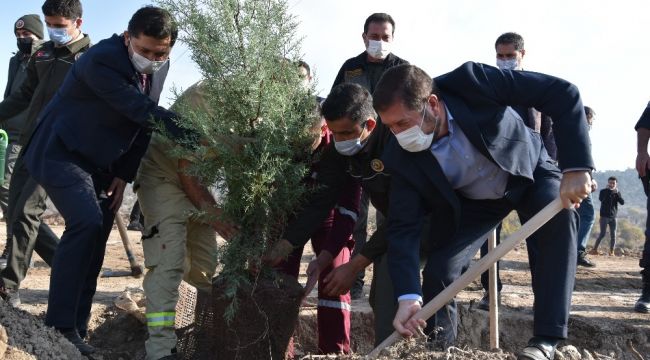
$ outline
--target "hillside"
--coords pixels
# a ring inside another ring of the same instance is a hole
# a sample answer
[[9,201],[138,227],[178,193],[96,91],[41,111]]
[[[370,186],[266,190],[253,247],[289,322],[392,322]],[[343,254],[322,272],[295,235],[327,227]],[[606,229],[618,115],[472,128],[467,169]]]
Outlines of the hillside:
[[[614,170],[608,171],[598,171],[593,173],[594,178],[598,184],[598,190],[593,194],[594,206],[596,214],[596,221],[592,229],[591,236],[588,246],[592,246],[600,232],[599,223],[599,216],[600,202],[598,198],[599,191],[607,185],[607,180],[610,176],[614,176],[618,179],[619,189],[626,203],[619,206],[617,238],[618,246],[634,249],[638,249],[643,246],[646,215],[646,197],[641,182],[635,169],[628,169],[623,171]],[[508,216],[504,222],[503,234],[506,236],[515,231],[519,226],[519,222],[517,216],[513,213]],[[605,249],[604,245],[609,246],[609,235],[607,235],[601,245],[601,249]]]

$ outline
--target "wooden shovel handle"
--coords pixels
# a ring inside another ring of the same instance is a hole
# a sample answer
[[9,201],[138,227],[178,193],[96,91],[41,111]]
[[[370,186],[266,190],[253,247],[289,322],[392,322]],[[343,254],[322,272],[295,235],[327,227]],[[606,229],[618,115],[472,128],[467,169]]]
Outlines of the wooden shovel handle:
[[[519,228],[516,232],[511,235],[492,251],[473,265],[461,276],[441,292],[414,315],[415,318],[420,319],[427,320],[446,304],[450,302],[454,297],[482,273],[513,249],[523,240],[527,238],[563,209],[561,199],[558,197]],[[402,337],[395,331],[371,352],[366,357],[373,360],[378,357],[382,350],[390,346]],[[487,238],[484,235],[482,239]]]

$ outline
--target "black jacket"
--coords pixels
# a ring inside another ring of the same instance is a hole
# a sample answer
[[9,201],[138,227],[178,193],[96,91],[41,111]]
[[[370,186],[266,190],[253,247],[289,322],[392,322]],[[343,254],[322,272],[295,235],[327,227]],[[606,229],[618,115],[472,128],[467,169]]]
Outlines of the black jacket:
[[37,118],[61,86],[70,69],[80,56],[90,48],[91,42],[89,37],[86,35],[81,39],[67,46],[57,47],[50,41],[44,43],[31,57],[26,69],[26,78],[18,89],[13,92],[0,103],[0,121],[5,121],[26,110],[27,114],[20,131],[20,144],[24,145],[29,139],[36,125]]
[[[30,56],[19,52],[10,59],[6,88],[5,87],[4,99],[8,98],[12,93],[19,90],[22,84],[27,77],[26,69],[29,62]],[[5,121],[2,127],[8,134],[10,142],[17,143],[21,128],[25,121],[27,112],[24,110]]]
[[[351,58],[344,62],[338,73],[333,85],[334,87],[342,83],[355,83],[360,85],[372,93],[374,90],[376,83],[372,82],[367,76],[367,69],[368,63],[367,58],[367,54],[365,51],[355,57]],[[403,64],[408,64],[408,62],[391,53],[386,58],[382,63],[384,67],[384,71],[392,67]]]
[[617,215],[618,205],[624,205],[624,200],[620,191],[615,192],[608,188],[605,188],[600,191],[599,195],[599,199],[601,202],[600,212],[600,216],[603,217],[615,218]]

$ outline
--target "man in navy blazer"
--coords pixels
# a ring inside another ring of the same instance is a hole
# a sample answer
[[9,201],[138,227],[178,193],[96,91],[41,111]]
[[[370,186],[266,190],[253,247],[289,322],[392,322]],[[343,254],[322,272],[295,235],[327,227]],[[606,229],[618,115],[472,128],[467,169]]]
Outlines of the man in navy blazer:
[[[573,207],[589,194],[593,164],[583,107],[577,88],[564,80],[534,72],[501,70],[483,64],[467,63],[455,70],[432,80],[423,70],[411,65],[398,66],[385,73],[374,94],[374,105],[384,122],[395,135],[384,151],[384,162],[393,174],[388,221],[389,267],[400,306],[393,325],[403,336],[412,336],[427,323],[412,317],[420,308],[422,300],[429,301],[461,275],[484,240],[484,234],[494,227],[513,209],[525,222],[560,195],[565,208],[527,240],[535,300],[534,336],[519,355],[519,359],[552,359],[558,341],[567,337],[567,325],[576,268],[576,246],[577,216]],[[551,162],[538,134],[530,130],[510,106],[533,107],[553,118],[560,170]],[[452,237],[430,239],[436,248],[429,253],[421,287],[419,273],[419,245],[423,215],[433,209],[449,216],[439,219],[438,227],[452,226]],[[445,344],[454,340],[456,321],[455,302],[447,306],[453,324],[443,331]]]
[[100,42],[80,57],[71,69],[57,94],[41,114],[39,124],[26,149],[26,162],[31,175],[46,191],[66,221],[66,228],[53,260],[46,323],[60,331],[85,354],[93,352],[92,348],[80,340],[85,336],[98,274],[103,262],[106,241],[111,230],[115,215],[121,203],[125,184],[133,180],[156,124],[164,125],[165,131],[175,137],[184,137],[186,132],[175,123],[176,115],[157,105],[169,65],[168,56],[177,37],[177,28],[170,14],[161,8],[149,6],[136,11],[129,23],[128,30],[121,36],[116,35]]

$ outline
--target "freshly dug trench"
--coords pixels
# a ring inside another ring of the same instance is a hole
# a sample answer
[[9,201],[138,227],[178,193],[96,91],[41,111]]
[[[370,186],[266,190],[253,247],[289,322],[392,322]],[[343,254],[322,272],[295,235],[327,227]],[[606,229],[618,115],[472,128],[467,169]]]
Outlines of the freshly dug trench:
[[303,289],[296,279],[279,273],[276,279],[261,279],[256,283],[239,288],[236,295],[237,308],[235,316],[229,324],[226,320],[225,312],[232,301],[223,296],[226,292],[226,283],[218,277],[213,283],[212,293],[198,292],[194,325],[180,330],[179,345],[181,352],[186,359],[261,359],[277,360],[284,359],[286,350],[297,323],[299,306],[303,295]]
[[[457,345],[444,351],[430,351],[421,339],[401,342],[383,352],[379,360],[407,359],[420,360],[449,360],[454,359],[497,360],[516,359],[516,353],[522,349],[532,335],[533,323],[533,316],[530,308],[514,308],[504,307],[500,308],[500,340],[501,350],[489,351],[489,317],[487,312],[475,309],[474,304],[459,304],[459,324]],[[569,338],[559,344],[555,360],[611,360],[615,359],[628,360],[650,359],[650,329],[635,327],[624,322],[601,319],[572,316],[569,323]],[[355,337],[357,349],[372,348],[372,337]],[[367,351],[360,351],[350,356],[327,357],[327,359],[361,360]],[[315,327],[315,320],[310,317],[302,317],[304,328]],[[308,337],[302,337],[302,345],[308,352],[314,345],[306,341]],[[305,359],[322,359],[326,357],[316,356],[306,356]]]

